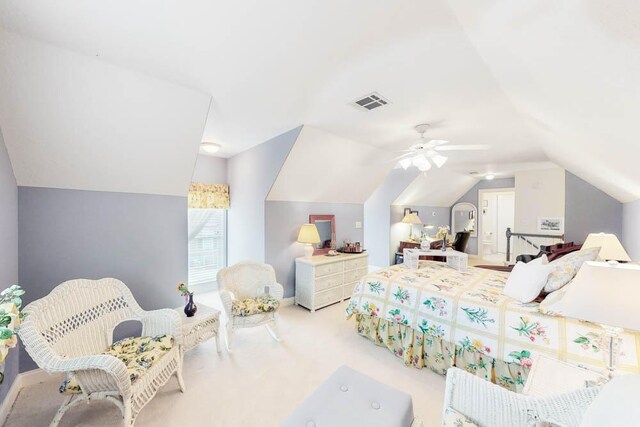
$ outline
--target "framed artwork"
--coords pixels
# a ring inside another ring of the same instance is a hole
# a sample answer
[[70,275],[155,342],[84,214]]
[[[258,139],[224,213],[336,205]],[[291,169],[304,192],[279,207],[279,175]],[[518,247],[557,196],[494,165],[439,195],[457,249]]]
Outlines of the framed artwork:
[[563,233],[564,229],[563,218],[551,218],[543,217],[538,219],[538,231],[544,232]]
[[415,214],[419,216],[419,211],[410,210],[412,211],[410,211],[411,214]]
[[404,208],[404,210],[403,217],[409,215],[411,212],[411,208]]

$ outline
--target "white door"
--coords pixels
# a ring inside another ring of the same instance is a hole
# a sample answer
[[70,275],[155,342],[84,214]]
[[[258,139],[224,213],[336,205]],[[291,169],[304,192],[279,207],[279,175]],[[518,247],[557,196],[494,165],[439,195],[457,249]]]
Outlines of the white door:
[[512,232],[514,230],[515,214],[515,193],[511,191],[509,192],[502,192],[497,194],[497,252],[506,254],[506,248],[507,244],[506,233],[507,228],[511,228]]

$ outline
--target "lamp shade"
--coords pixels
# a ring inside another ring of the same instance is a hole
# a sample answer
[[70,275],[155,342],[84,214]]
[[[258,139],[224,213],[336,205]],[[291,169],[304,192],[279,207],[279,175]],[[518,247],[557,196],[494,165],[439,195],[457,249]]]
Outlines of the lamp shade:
[[596,247],[602,248],[598,255],[599,258],[605,260],[630,261],[630,258],[618,239],[614,234],[600,233],[590,233],[587,237],[581,249],[586,249]]
[[401,222],[403,223],[414,224],[422,224],[422,222],[418,216],[418,215],[414,213],[410,213],[410,214],[405,215]]
[[303,224],[300,229],[297,240],[298,243],[313,244],[320,243],[321,241],[318,231],[315,224]]
[[640,265],[630,264],[619,264],[613,265],[603,262],[585,262],[572,282],[568,285],[568,289],[562,300],[562,311],[565,316],[613,327],[618,327],[634,331],[640,331],[640,281]]

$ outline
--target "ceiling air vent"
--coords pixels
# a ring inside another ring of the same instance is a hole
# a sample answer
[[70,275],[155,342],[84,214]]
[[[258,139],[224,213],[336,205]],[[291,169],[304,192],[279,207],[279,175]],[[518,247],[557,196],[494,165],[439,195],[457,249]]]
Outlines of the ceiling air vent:
[[373,92],[355,101],[354,104],[367,110],[372,110],[379,107],[386,105],[390,102],[385,99],[379,94],[375,92]]

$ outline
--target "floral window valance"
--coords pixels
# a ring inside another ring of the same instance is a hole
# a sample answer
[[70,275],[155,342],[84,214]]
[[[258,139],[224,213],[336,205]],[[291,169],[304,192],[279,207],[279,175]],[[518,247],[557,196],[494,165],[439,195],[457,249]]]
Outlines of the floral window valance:
[[188,197],[188,208],[195,208],[222,209],[228,209],[230,206],[229,191],[229,186],[225,184],[211,184],[192,182],[190,186]]

